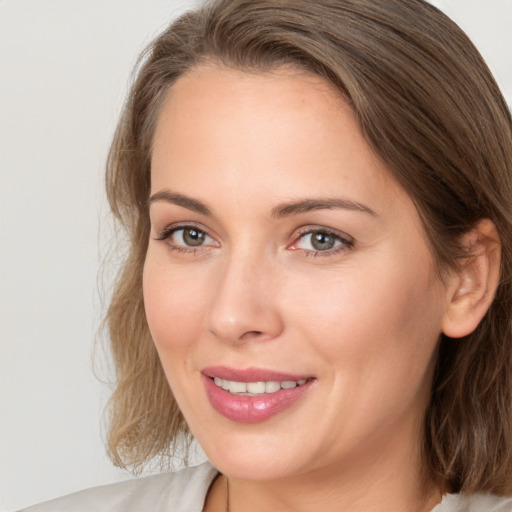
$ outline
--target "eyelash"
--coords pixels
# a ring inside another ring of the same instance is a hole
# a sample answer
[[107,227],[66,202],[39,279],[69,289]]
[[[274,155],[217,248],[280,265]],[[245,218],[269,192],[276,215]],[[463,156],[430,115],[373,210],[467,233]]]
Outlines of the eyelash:
[[[156,239],[158,241],[168,242],[177,232],[183,230],[192,229],[204,235],[209,238],[213,238],[208,235],[206,231],[193,224],[184,224],[186,225],[170,226],[164,229]],[[194,255],[205,250],[207,246],[201,245],[196,247],[183,245],[176,245],[169,243],[167,243],[168,248],[179,253],[184,254],[189,254]]]
[[[335,255],[353,248],[355,242],[347,235],[324,227],[316,226],[310,226],[302,228],[295,238],[291,245],[287,246],[293,250],[298,250],[303,252],[306,257],[327,257]],[[300,240],[307,235],[312,235],[316,233],[332,236],[339,245],[330,249],[323,250],[315,250],[296,248],[291,248]],[[159,241],[168,242],[178,232],[182,230],[193,229],[207,237],[213,239],[206,231],[193,224],[185,224],[187,225],[170,226],[164,229],[155,240]],[[205,250],[209,246],[201,245],[196,247],[183,245],[175,245],[167,242],[169,249],[182,254],[189,254],[194,255]]]
[[322,251],[320,250],[313,250],[297,248],[292,250],[299,250],[304,252],[306,257],[330,257],[353,248],[354,242],[352,238],[345,234],[325,227],[317,226],[308,226],[301,229],[291,245],[295,245],[301,239],[306,235],[312,235],[316,233],[330,236],[334,238],[336,242],[341,243],[336,247]]

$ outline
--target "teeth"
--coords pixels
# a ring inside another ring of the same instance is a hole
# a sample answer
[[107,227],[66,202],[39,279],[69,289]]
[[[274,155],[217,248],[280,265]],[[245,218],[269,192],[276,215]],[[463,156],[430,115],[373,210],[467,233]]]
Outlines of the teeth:
[[247,392],[255,394],[260,394],[265,393],[266,389],[266,385],[265,382],[253,382],[251,383],[247,383]]
[[232,381],[215,377],[214,382],[217,386],[234,394],[253,395],[268,393],[274,393],[282,389],[292,389],[298,386],[300,386],[306,383],[307,379],[301,379],[297,381],[291,381],[291,380],[279,382],[278,381],[243,382]]
[[265,383],[265,392],[268,393],[273,393],[279,391],[281,387],[280,383],[276,381],[270,381]]
[[247,391],[247,384],[243,382],[234,382],[234,381],[229,383],[229,391],[232,393],[246,393]]

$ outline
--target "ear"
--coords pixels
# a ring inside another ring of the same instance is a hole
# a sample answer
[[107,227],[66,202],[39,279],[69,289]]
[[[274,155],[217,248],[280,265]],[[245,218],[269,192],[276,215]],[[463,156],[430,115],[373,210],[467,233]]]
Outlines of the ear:
[[475,228],[463,236],[462,242],[468,255],[458,271],[453,271],[447,286],[448,296],[448,304],[442,321],[442,331],[447,337],[458,338],[468,335],[475,330],[489,308],[494,298],[500,277],[501,248],[499,236],[493,222],[487,218],[477,224]]

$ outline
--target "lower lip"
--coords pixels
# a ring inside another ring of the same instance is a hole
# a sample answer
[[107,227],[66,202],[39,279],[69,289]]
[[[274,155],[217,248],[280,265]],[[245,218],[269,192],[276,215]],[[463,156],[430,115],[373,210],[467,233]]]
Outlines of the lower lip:
[[225,417],[233,421],[244,423],[255,423],[264,421],[286,410],[299,400],[308,391],[312,384],[313,380],[308,381],[304,384],[291,389],[282,389],[277,392],[252,396],[242,396],[231,393],[214,384],[213,379],[202,375],[208,398],[211,404],[216,411]]

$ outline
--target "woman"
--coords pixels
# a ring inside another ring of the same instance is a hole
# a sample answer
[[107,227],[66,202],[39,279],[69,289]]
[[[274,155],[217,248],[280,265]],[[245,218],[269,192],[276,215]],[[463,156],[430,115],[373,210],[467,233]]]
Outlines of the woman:
[[87,491],[29,510],[311,511],[512,511],[512,398],[511,365],[512,123],[509,111],[481,57],[463,33],[439,11],[421,0],[257,0],[218,0],[177,20],[151,44],[141,63],[113,143],[107,170],[107,189],[112,210],[127,230],[131,245],[107,317],[119,382],[111,402],[110,454],[116,464],[137,468],[156,457],[170,457],[178,442],[194,435],[211,461],[199,467]]

